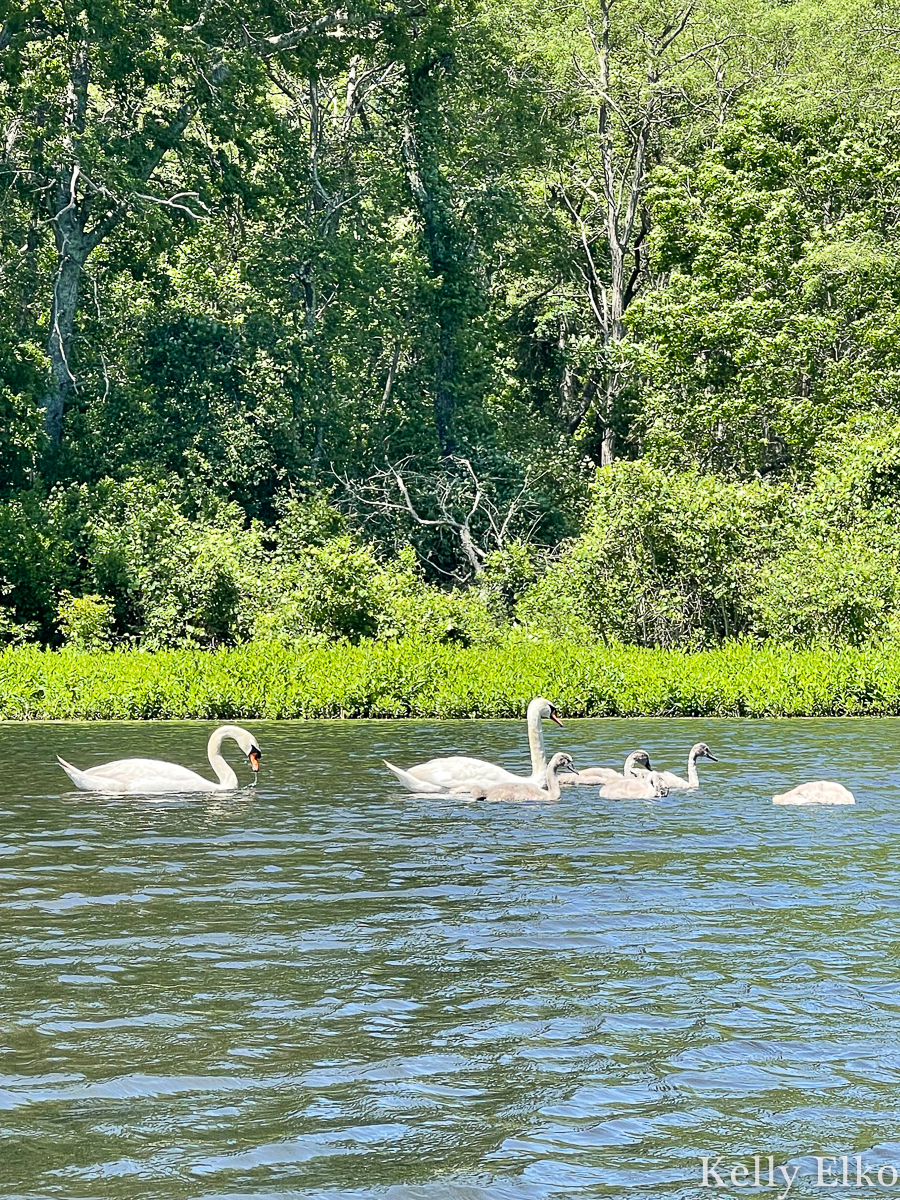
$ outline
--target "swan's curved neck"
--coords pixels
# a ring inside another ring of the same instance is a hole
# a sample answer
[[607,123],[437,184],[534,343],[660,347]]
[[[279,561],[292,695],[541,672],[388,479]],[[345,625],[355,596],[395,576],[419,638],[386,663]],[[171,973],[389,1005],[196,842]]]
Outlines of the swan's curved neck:
[[234,771],[221,754],[221,746],[226,737],[231,736],[226,727],[219,727],[209,738],[207,751],[210,764],[217,776],[220,785],[225,789],[238,789],[238,779]]
[[547,788],[549,799],[557,802],[561,796],[561,788],[557,772],[557,768],[551,768],[547,770]]
[[540,706],[529,707],[527,715],[528,736],[533,776],[537,779],[542,779],[546,776],[547,762]]
[[688,761],[688,780],[692,788],[699,787],[699,777],[695,751],[691,750]]

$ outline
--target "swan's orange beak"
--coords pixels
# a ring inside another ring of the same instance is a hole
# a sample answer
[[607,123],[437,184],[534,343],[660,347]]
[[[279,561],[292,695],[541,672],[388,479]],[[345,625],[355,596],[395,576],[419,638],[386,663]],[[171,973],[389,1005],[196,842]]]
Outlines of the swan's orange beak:
[[563,723],[558,714],[556,708],[551,708],[550,717],[551,720],[561,727],[563,727]]
[[248,759],[254,772],[258,772],[260,767],[261,751],[255,747],[249,751]]

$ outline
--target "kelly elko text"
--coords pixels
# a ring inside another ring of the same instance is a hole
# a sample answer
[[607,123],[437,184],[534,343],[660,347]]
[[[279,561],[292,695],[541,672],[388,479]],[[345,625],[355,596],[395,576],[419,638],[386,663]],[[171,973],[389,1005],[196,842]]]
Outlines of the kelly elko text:
[[[786,1200],[801,1168],[801,1164],[775,1166],[774,1156],[755,1155],[749,1162],[726,1163],[725,1155],[701,1157],[702,1177],[701,1186],[726,1189],[776,1187],[780,1189],[776,1200]],[[879,1186],[885,1188],[896,1186],[900,1174],[892,1164],[883,1164],[876,1169],[873,1165],[864,1166],[862,1155],[850,1156],[826,1156],[814,1155],[813,1159],[817,1165],[817,1174],[814,1186],[856,1188]]]

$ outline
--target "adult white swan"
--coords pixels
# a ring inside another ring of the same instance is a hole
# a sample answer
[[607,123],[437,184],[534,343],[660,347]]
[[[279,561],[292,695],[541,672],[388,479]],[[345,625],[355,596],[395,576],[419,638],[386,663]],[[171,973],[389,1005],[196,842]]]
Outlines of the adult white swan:
[[575,771],[572,757],[566,753],[557,753],[550,761],[546,769],[547,788],[542,788],[532,783],[522,781],[515,783],[506,782],[488,787],[475,787],[472,794],[473,800],[500,801],[549,801],[554,802],[560,800],[560,781],[557,775],[559,770]]
[[470,785],[490,786],[494,784],[528,782],[540,787],[546,780],[547,763],[542,721],[548,719],[563,726],[555,707],[543,697],[535,697],[527,708],[527,725],[532,767],[532,774],[528,777],[518,776],[486,760],[464,756],[452,756],[432,759],[406,769],[399,768],[384,760],[385,764],[410,791],[420,793],[448,793],[453,789],[468,789]]
[[814,781],[800,785],[785,793],[773,796],[773,804],[782,805],[847,805],[855,803],[855,797],[846,787],[832,781]]
[[646,751],[639,749],[629,754],[626,759],[622,773],[612,768],[600,767],[586,768],[560,780],[561,786],[596,786],[618,781],[635,775],[640,771],[648,771],[652,769],[649,756]]
[[229,738],[235,741],[248,759],[256,777],[259,768],[261,753],[257,740],[246,730],[235,725],[223,725],[215,730],[209,738],[207,751],[210,764],[218,777],[218,782],[214,782],[180,765],[152,759],[133,758],[114,761],[82,771],[74,767],[58,756],[58,761],[76,787],[82,790],[116,794],[153,794],[232,791],[239,787],[237,775],[221,754],[221,747],[224,740]]

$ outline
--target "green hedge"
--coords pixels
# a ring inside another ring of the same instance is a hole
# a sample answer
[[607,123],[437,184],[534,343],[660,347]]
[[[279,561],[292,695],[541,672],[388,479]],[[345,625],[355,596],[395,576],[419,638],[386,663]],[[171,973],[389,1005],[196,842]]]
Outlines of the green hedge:
[[266,642],[215,651],[106,652],[48,651],[26,645],[0,651],[0,718],[10,720],[67,719],[256,719],[390,717],[472,718],[522,716],[532,695],[546,694],[569,716],[811,716],[900,714],[900,646],[797,651],[783,646],[731,643],[718,650],[696,653],[512,640],[498,646],[468,648],[412,642],[287,648]]

